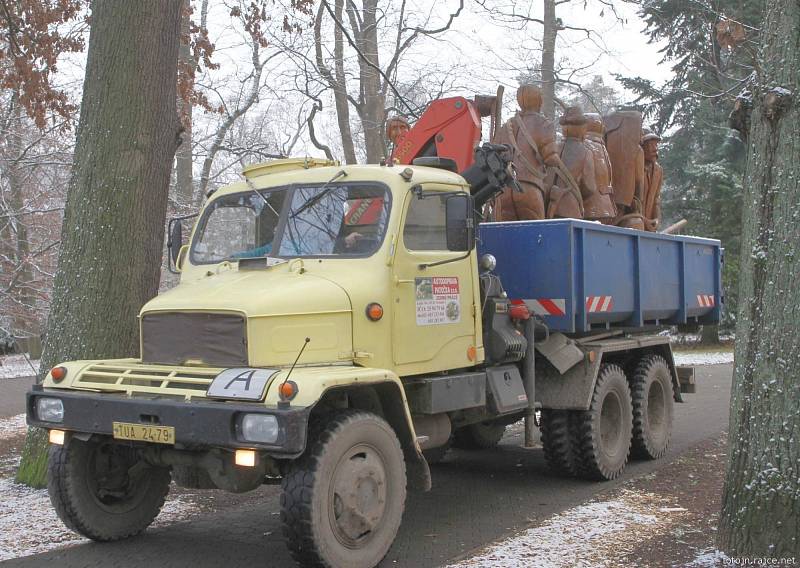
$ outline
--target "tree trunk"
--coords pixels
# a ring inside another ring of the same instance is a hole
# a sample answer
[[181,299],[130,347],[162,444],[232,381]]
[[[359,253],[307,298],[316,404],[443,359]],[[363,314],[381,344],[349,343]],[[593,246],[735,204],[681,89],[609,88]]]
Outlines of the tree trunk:
[[[191,205],[194,194],[193,165],[192,138],[192,117],[193,106],[190,100],[179,94],[177,101],[178,112],[183,128],[179,146],[176,153],[176,201],[182,205]],[[183,0],[180,36],[181,40],[178,52],[178,69],[185,73],[196,66],[190,47],[190,0]],[[193,89],[193,84],[188,86]],[[188,76],[193,77],[193,73]]]
[[367,158],[367,163],[379,163],[386,155],[386,150],[383,133],[385,120],[385,105],[381,87],[381,77],[378,71],[379,63],[377,28],[377,0],[364,0],[362,39],[362,51],[367,61],[359,58],[359,63],[361,71],[361,89],[364,96],[364,104],[362,120]]
[[[138,311],[158,290],[170,172],[178,140],[179,123],[175,103],[181,0],[140,0],[133,2],[91,1],[91,30],[76,148],[66,204],[58,268],[41,369],[65,360],[137,356],[139,349]],[[43,484],[46,450],[41,433],[28,439],[17,479],[32,485]]]
[[758,79],[754,89],[754,103],[744,186],[743,237],[734,377],[730,424],[730,448],[719,533],[720,547],[733,557],[800,557],[800,355],[800,305],[794,295],[800,276],[800,146],[800,72],[800,4],[795,0],[777,0],[765,4],[765,21],[761,27],[762,41]]
[[700,344],[709,346],[718,345],[720,344],[719,329],[719,325],[702,325],[701,331]]
[[23,175],[18,162],[22,155],[24,144],[22,135],[23,123],[22,109],[16,94],[12,98],[13,109],[11,121],[13,125],[8,140],[11,155],[6,171],[8,183],[8,204],[10,210],[15,217],[11,219],[9,224],[13,231],[14,243],[14,251],[13,255],[17,268],[12,278],[13,285],[10,292],[15,305],[11,331],[17,336],[27,336],[38,331],[32,328],[36,318],[34,313],[33,274],[29,260],[30,245],[26,223],[23,213],[24,209]]
[[[321,4],[315,19],[314,33],[316,62],[321,73],[333,90],[337,118],[345,161],[348,165],[357,163],[355,148],[350,122],[349,104],[345,71],[344,66],[344,40],[343,33],[339,25],[334,22],[334,73],[330,72],[323,59],[322,20],[325,13],[325,6]],[[334,12],[336,20],[341,24],[345,0],[335,0]]]
[[555,114],[554,110],[555,92],[555,51],[558,28],[555,11],[556,7],[555,0],[544,0],[543,33],[541,71],[543,98],[542,111],[545,116],[553,121]]

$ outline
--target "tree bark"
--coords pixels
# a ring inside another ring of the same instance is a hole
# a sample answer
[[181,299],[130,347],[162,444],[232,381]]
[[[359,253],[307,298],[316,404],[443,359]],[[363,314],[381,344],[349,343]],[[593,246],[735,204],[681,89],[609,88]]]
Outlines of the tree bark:
[[798,106],[800,86],[800,4],[795,0],[777,0],[765,4],[765,20],[761,27],[762,45],[756,83],[744,187],[743,236],[734,376],[730,424],[730,447],[719,533],[719,546],[732,557],[800,557],[800,358],[800,306],[795,297],[800,274],[800,117]]
[[367,157],[367,163],[379,163],[386,155],[386,150],[383,132],[385,120],[385,103],[381,86],[381,77],[377,70],[380,66],[379,62],[377,28],[377,0],[363,0],[363,24],[361,38],[361,50],[367,60],[358,59],[361,71],[361,91],[364,97],[362,122],[364,130],[365,146]]
[[[334,73],[331,72],[325,64],[323,57],[322,42],[322,22],[325,11],[325,6],[321,4],[319,8],[315,19],[314,34],[316,62],[320,72],[334,92],[334,100],[344,156],[346,164],[357,164],[355,148],[350,121],[349,104],[346,79],[344,68],[344,39],[342,30],[338,25],[334,25]],[[341,23],[344,6],[344,0],[335,0],[334,11],[336,19]]]
[[[176,194],[177,202],[182,205],[191,205],[194,193],[193,165],[192,132],[193,106],[190,100],[179,94],[177,101],[178,112],[183,128],[179,146],[176,153]],[[183,70],[195,67],[196,63],[192,56],[190,44],[190,0],[183,0],[180,35],[181,39],[178,52],[178,68]]]
[[701,329],[700,345],[706,345],[711,346],[720,344],[719,327],[718,325],[703,325]]
[[12,278],[13,285],[11,295],[16,306],[13,316],[12,329],[16,336],[27,336],[39,331],[33,329],[34,315],[33,275],[29,259],[30,245],[26,223],[21,214],[24,210],[24,185],[23,176],[18,163],[22,155],[24,143],[22,138],[23,118],[22,108],[16,93],[12,98],[12,126],[8,141],[10,148],[10,158],[6,171],[8,183],[8,203],[10,211],[17,215],[8,224],[13,229],[14,249],[13,257],[17,268]]
[[558,25],[556,17],[556,7],[555,0],[544,0],[543,29],[542,58],[541,67],[542,89],[543,98],[542,111],[545,116],[553,121],[555,114],[554,104],[555,98],[555,54],[556,40],[558,29]]
[[[178,140],[179,123],[175,106],[181,0],[138,0],[134,2],[91,1],[91,29],[76,148],[66,204],[60,252],[42,364],[43,371],[64,360],[136,356],[139,351],[138,313],[143,304],[157,294],[158,288],[171,167]],[[28,439],[17,479],[32,485],[43,484],[46,449],[41,434]]]

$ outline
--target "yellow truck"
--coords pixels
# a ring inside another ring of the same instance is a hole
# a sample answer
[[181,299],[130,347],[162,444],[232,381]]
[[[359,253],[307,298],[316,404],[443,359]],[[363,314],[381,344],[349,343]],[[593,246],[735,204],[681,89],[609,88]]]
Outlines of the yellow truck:
[[651,459],[661,456],[668,445],[673,403],[689,385],[676,372],[667,337],[634,334],[652,328],[583,317],[589,332],[561,333],[549,327],[537,298],[508,298],[493,255],[476,253],[475,201],[499,190],[507,161],[494,168],[484,159],[481,183],[451,171],[447,163],[428,162],[430,166],[348,165],[308,158],[275,161],[246,168],[243,181],[216,191],[205,204],[185,245],[177,222],[171,231],[171,253],[181,283],[147,303],[140,312],[141,355],[134,359],[70,361],[57,365],[28,395],[28,424],[48,429],[51,448],[47,485],[56,511],[67,526],[95,541],[112,541],[141,533],[158,514],[172,481],[185,487],[246,492],[266,483],[282,484],[281,517],[290,554],[302,565],[357,568],[375,566],[386,555],[401,523],[407,488],[424,491],[431,489],[430,463],[442,458],[452,443],[464,448],[488,448],[498,443],[507,425],[525,418],[528,444],[540,410],[543,447],[552,466],[567,474],[610,480],[620,474],[631,452]]

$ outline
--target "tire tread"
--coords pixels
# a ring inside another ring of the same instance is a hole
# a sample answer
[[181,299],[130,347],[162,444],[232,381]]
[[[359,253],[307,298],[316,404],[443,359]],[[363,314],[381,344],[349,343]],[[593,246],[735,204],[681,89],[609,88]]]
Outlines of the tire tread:
[[[383,420],[375,414],[349,408],[329,417],[324,421],[318,419],[310,424],[308,438],[309,443],[306,452],[294,462],[282,479],[282,493],[280,498],[282,531],[290,553],[294,561],[304,567],[324,568],[328,567],[314,539],[312,523],[312,498],[317,474],[321,464],[326,447],[337,434],[352,424],[367,417]],[[398,452],[403,453],[399,441],[394,437]],[[401,509],[401,515],[404,508],[404,503]]]

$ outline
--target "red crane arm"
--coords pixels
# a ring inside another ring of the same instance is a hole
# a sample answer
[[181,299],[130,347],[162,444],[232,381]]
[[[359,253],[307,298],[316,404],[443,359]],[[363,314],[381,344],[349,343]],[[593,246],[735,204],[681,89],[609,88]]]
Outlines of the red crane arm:
[[426,156],[434,156],[450,158],[456,161],[459,173],[465,170],[474,163],[474,151],[481,138],[481,123],[479,113],[474,103],[463,97],[452,97],[433,101],[412,128],[396,137],[391,159],[398,164],[411,164],[414,158]]

